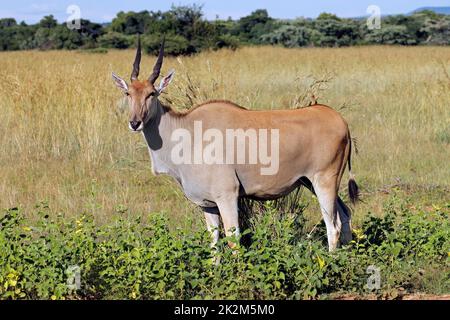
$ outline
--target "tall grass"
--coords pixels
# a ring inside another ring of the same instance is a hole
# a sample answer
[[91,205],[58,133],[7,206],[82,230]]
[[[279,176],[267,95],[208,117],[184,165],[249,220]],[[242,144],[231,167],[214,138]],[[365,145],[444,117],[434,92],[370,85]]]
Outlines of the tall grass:
[[[450,134],[450,47],[371,47],[328,49],[291,49],[260,47],[228,51],[208,52],[180,59],[166,58],[163,69],[176,68],[177,74],[164,99],[182,109],[209,98],[228,99],[251,109],[275,109],[288,108],[309,98],[303,94],[312,88],[317,101],[339,109],[350,124],[352,135],[358,140],[359,154],[353,161],[358,180],[365,192],[382,189],[387,185],[406,185],[429,189],[436,186],[448,188],[450,184],[450,145],[446,137]],[[19,206],[30,209],[38,202],[45,201],[56,212],[78,213],[94,209],[98,219],[103,220],[116,211],[126,216],[128,212],[166,211],[172,217],[191,213],[194,209],[168,177],[152,177],[148,154],[142,136],[129,133],[127,126],[127,113],[118,107],[123,104],[120,92],[114,87],[110,76],[112,71],[129,78],[134,51],[113,51],[106,54],[89,54],[78,52],[0,52],[0,208]],[[142,60],[141,77],[150,74],[155,58],[146,56]],[[322,79],[330,79],[318,87],[313,85]]]

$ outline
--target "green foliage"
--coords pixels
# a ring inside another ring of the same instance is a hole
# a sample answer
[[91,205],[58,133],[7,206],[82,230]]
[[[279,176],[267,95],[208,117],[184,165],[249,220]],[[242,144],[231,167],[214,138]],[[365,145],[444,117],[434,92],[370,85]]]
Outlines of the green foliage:
[[[77,30],[71,30],[64,24],[57,24],[57,21],[51,15],[43,18],[37,25],[29,26],[23,23],[16,25],[6,22],[0,24],[0,49],[7,50],[32,49],[38,48],[42,50],[61,49],[73,49],[84,48],[89,49],[97,46],[97,39],[103,32],[101,24],[92,23],[87,20],[81,20],[81,29]],[[6,27],[2,27],[5,23],[13,26]]]
[[450,16],[448,15],[443,18],[438,15],[432,14],[434,15],[425,15],[423,20],[423,24],[420,26],[420,30],[424,43],[428,44],[437,45],[450,45]]
[[396,44],[400,45],[417,44],[416,39],[409,35],[407,31],[407,27],[403,25],[394,25],[390,26],[387,26],[380,29],[376,29],[369,33],[366,38],[369,43],[382,44]]
[[318,15],[317,20],[331,20],[340,21],[341,19],[335,15],[330,13],[322,12],[324,13],[319,14],[319,17]]
[[[179,55],[190,54],[194,53],[196,49],[191,45],[187,39],[182,36],[178,35],[167,35],[165,42],[165,53],[169,55]],[[142,45],[145,52],[150,54],[157,55],[159,51],[161,44],[162,35],[147,35],[142,38]]]
[[228,48],[234,50],[236,49],[240,46],[240,42],[238,37],[230,35],[224,34],[226,35],[219,36],[217,39],[213,48],[214,49]]
[[324,18],[316,20],[314,24],[314,30],[319,31],[320,35],[313,41],[315,45],[320,46],[346,46],[356,44],[356,40],[360,39],[359,30],[359,26],[358,22],[352,20],[346,19],[336,19],[332,17],[328,18]]
[[[251,241],[232,250],[227,245],[228,240],[239,243],[239,239],[225,238],[220,241],[214,257],[222,262],[216,266],[213,262],[213,253],[208,247],[209,237],[201,223],[192,223],[187,229],[168,230],[166,218],[161,214],[151,214],[145,222],[141,219],[129,220],[117,217],[110,224],[97,226],[90,215],[85,214],[75,219],[67,219],[62,215],[53,215],[44,203],[35,208],[39,218],[34,221],[27,219],[20,209],[14,208],[6,211],[0,221],[0,297],[6,299],[224,299],[316,299],[331,293],[367,293],[367,266],[377,266],[380,270],[382,287],[374,292],[380,297],[396,298],[400,286],[413,293],[417,289],[432,291],[420,277],[442,284],[441,290],[448,291],[448,261],[450,228],[448,216],[450,205],[445,208],[435,207],[431,212],[413,211],[394,197],[385,205],[386,215],[382,218],[368,217],[360,229],[355,229],[355,240],[344,248],[330,254],[315,233],[305,232],[301,213],[293,213],[290,202],[281,203],[286,210],[280,210],[280,203],[269,202],[259,207],[261,214],[250,217],[249,228],[244,231],[244,236],[251,234]],[[67,284],[71,266],[79,266],[82,287],[73,291]]]
[[139,33],[141,34],[146,32],[148,27],[156,19],[155,15],[150,15],[148,11],[137,12],[128,12],[126,13],[121,11],[117,15],[112,21],[110,28],[112,32],[128,35],[135,35]]
[[110,32],[105,34],[98,38],[98,42],[101,47],[105,48],[109,48],[124,49],[128,48],[134,44],[134,38],[135,37],[126,35],[116,32]]
[[154,52],[163,34],[167,36],[169,47],[167,52],[172,55],[197,53],[206,49],[230,48],[235,49],[241,44],[272,44],[293,47],[313,46],[326,47],[346,46],[364,44],[416,45],[420,44],[441,45],[448,45],[450,40],[450,15],[444,15],[425,10],[409,15],[395,15],[382,18],[381,29],[368,30],[365,19],[344,19],[329,13],[322,13],[315,19],[279,20],[272,18],[265,9],[259,9],[246,16],[234,21],[230,19],[209,21],[204,18],[202,6],[194,5],[190,6],[174,6],[166,12],[159,11],[119,12],[109,25],[100,25],[83,19],[81,30],[69,30],[64,23],[59,25],[53,16],[45,16],[39,23],[29,26],[22,22],[18,24],[16,20],[9,18],[0,19],[0,51],[5,50],[38,49],[44,50],[55,49],[72,49],[85,48],[89,49],[98,47],[124,49],[135,46],[135,35],[140,34],[147,39],[146,52]]
[[45,28],[49,29],[53,28],[57,26],[57,22],[53,15],[48,15],[50,16],[44,16],[38,24],[40,28]]
[[313,39],[317,39],[321,36],[319,32],[309,28],[302,26],[284,25],[279,28],[271,33],[266,34],[261,37],[262,41],[271,44],[281,45],[289,48],[306,46],[313,42]]
[[275,29],[274,19],[269,16],[267,10],[263,9],[260,9],[253,12],[248,16],[243,17],[239,20],[237,22],[232,33],[238,36],[242,41],[250,43],[257,44],[262,43],[261,38],[263,35],[272,31]]

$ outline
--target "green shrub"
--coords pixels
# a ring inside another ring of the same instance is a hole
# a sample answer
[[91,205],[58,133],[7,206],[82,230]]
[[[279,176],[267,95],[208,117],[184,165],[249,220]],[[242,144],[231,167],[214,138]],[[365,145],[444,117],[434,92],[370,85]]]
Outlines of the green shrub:
[[216,50],[224,48],[228,48],[232,50],[236,50],[240,46],[240,42],[238,37],[230,35],[222,35],[217,38],[217,40],[213,48],[214,49]]
[[[165,53],[168,55],[183,55],[195,53],[196,49],[187,39],[182,36],[178,35],[167,35],[165,38]],[[163,36],[155,34],[156,35],[146,35],[142,37],[142,44],[144,49],[146,53],[150,54],[157,55],[160,49],[161,41]]]
[[[450,205],[444,208],[434,208],[431,212],[413,211],[394,197],[385,206],[386,215],[381,219],[368,215],[361,228],[354,230],[355,239],[347,246],[330,254],[321,240],[305,232],[300,203],[290,208],[293,202],[269,202],[263,205],[250,203],[252,210],[261,213],[249,217],[244,237],[250,235],[251,240],[233,250],[226,245],[229,240],[239,243],[239,239],[221,238],[214,256],[222,262],[216,266],[209,245],[209,236],[201,222],[191,222],[189,229],[168,230],[166,218],[161,214],[151,214],[147,220],[115,218],[108,224],[99,226],[94,223],[91,215],[86,214],[70,219],[52,213],[44,203],[36,207],[37,219],[31,220],[18,208],[8,209],[0,220],[0,297],[4,299],[275,299],[313,299],[326,297],[332,293],[369,293],[367,282],[369,265],[380,269],[381,287],[373,292],[380,297],[396,298],[399,288],[412,292],[419,290],[433,292],[432,283],[440,283],[439,291],[448,292],[448,260],[450,228],[448,216]],[[73,284],[72,265],[80,269],[81,288],[74,290],[68,284]]]
[[115,32],[111,32],[103,35],[98,38],[98,42],[100,46],[100,47],[107,48],[125,49],[130,47],[133,43],[134,44],[133,40],[133,36],[130,36]]

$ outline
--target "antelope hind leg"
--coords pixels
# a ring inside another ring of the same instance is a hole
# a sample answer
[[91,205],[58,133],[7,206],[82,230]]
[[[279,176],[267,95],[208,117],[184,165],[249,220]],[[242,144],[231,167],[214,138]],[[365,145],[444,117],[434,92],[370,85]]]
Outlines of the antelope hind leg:
[[338,195],[337,200],[338,218],[340,219],[341,223],[341,235],[340,240],[343,245],[348,244],[352,239],[351,215],[351,213],[350,209],[345,205],[345,204],[339,196]]

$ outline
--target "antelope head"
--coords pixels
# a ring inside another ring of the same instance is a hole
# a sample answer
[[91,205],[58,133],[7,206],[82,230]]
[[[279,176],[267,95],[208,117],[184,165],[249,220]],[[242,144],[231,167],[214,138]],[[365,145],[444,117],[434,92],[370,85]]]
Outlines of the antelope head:
[[139,35],[138,37],[138,44],[130,80],[130,85],[124,80],[114,73],[112,73],[113,80],[118,88],[127,96],[130,110],[129,125],[129,129],[134,132],[138,132],[143,130],[145,125],[152,117],[157,108],[157,98],[170,83],[175,72],[172,69],[167,76],[163,78],[159,86],[155,86],[156,81],[160,75],[164,53],[164,38],[160,48],[158,57],[153,69],[153,71],[149,78],[143,81],[138,80],[141,57],[141,43]]

